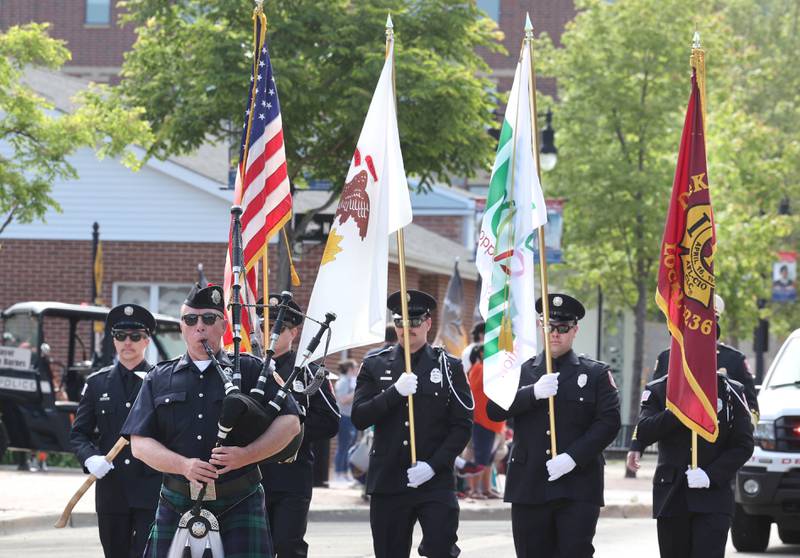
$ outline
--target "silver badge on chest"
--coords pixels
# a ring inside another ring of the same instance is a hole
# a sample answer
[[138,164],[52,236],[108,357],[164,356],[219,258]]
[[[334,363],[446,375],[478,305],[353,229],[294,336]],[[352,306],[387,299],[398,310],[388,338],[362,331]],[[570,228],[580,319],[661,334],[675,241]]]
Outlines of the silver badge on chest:
[[442,374],[439,368],[435,368],[431,370],[430,375],[430,381],[433,383],[441,384],[442,382]]
[[577,378],[577,385],[581,388],[585,387],[587,383],[588,379],[587,375],[585,373],[581,373]]
[[293,391],[297,392],[298,393],[302,392],[305,388],[305,387],[304,383],[300,380],[299,379],[295,379],[293,383]]

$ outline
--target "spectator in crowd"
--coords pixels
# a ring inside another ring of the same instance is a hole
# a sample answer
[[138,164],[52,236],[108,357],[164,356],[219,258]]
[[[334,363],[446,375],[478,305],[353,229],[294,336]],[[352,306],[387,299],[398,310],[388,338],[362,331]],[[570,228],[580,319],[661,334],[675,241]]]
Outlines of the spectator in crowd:
[[476,346],[482,346],[484,338],[485,322],[479,321],[472,326],[471,334],[472,342],[464,348],[461,354],[462,365],[465,371],[469,371],[473,363],[471,361],[471,355]]
[[358,368],[355,360],[349,359],[341,362],[339,366],[339,377],[335,386],[335,393],[341,415],[337,440],[337,448],[335,458],[335,481],[348,481],[353,480],[349,472],[348,451],[356,439],[357,431],[351,421],[351,412]]
[[494,421],[488,418],[486,409],[488,400],[483,388],[483,345],[479,344],[473,348],[470,357],[471,366],[468,375],[468,379],[475,403],[473,419],[472,441],[475,465],[482,466],[479,474],[469,478],[470,490],[470,496],[476,499],[498,498],[502,496],[492,490],[491,483],[493,457],[496,446],[496,440],[503,431],[505,426],[505,421]]

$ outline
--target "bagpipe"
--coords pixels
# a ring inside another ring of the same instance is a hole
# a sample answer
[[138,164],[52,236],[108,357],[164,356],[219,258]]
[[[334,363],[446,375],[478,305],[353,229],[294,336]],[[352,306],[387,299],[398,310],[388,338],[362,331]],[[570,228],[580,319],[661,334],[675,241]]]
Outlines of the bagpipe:
[[[247,446],[264,433],[283,409],[295,380],[303,371],[326,333],[326,353],[331,334],[330,325],[337,317],[334,313],[326,313],[324,321],[318,321],[288,306],[293,296],[288,290],[282,293],[259,375],[255,386],[246,394],[241,389],[241,315],[242,309],[240,280],[244,269],[241,236],[241,206],[233,206],[231,210],[232,218],[232,293],[230,305],[233,340],[233,369],[222,366],[206,339],[202,344],[224,387],[225,395],[221,403],[216,446]],[[218,558],[224,555],[219,535],[219,521],[207,510],[201,507],[209,486],[204,483],[191,509],[182,515],[168,555],[187,557],[198,552]],[[266,386],[275,369],[273,362],[276,344],[282,330],[287,311],[293,312],[319,325],[319,329],[304,351],[301,364],[296,366],[283,384],[278,382],[278,390],[271,399],[267,399]],[[268,458],[265,462],[290,462],[294,460],[302,443],[304,430],[301,423],[301,430],[283,449]],[[320,366],[307,386],[297,394],[309,396],[315,393],[326,379],[327,372],[324,366]],[[266,305],[249,305],[257,307]]]
[[[248,394],[241,392],[241,316],[242,308],[240,279],[244,268],[241,235],[241,206],[233,206],[231,210],[232,218],[232,294],[230,303],[233,344],[233,370],[226,369],[219,363],[213,350],[206,341],[202,343],[224,385],[225,392],[218,424],[217,445],[246,446],[258,438],[281,412],[295,380],[304,368],[326,333],[330,341],[330,325],[336,318],[335,314],[327,313],[324,321],[320,322],[301,313],[289,306],[293,294],[285,290],[281,295],[276,317],[271,330],[269,345],[265,352],[261,369],[256,385]],[[304,351],[302,364],[296,367],[271,400],[267,401],[265,390],[269,377],[274,371],[273,359],[278,338],[282,330],[287,311],[298,313],[303,317],[319,324],[319,329]],[[282,450],[269,458],[269,462],[283,462],[293,460],[302,442],[303,431],[301,427],[301,432]],[[326,370],[321,366],[317,371],[312,382],[299,394],[312,396],[325,380]]]

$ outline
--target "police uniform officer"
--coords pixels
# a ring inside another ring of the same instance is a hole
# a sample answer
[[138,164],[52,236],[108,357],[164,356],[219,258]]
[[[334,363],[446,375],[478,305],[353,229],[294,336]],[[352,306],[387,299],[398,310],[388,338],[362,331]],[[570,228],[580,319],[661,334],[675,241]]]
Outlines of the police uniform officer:
[[[266,516],[260,470],[256,464],[284,448],[300,430],[297,405],[289,396],[280,413],[263,434],[246,447],[228,446],[215,447],[222,401],[225,395],[223,382],[201,343],[206,340],[222,367],[233,367],[229,355],[220,349],[222,335],[226,328],[222,288],[217,286],[201,287],[197,284],[188,295],[181,309],[181,332],[188,350],[183,356],[158,364],[145,380],[138,398],[122,430],[123,435],[130,436],[133,454],[164,474],[160,498],[153,529],[146,548],[147,557],[166,557],[181,516],[191,507],[202,482],[208,486],[203,507],[216,516],[220,524],[220,536],[226,555],[271,556],[273,552]],[[261,369],[261,360],[243,352],[240,360],[242,392],[247,393],[255,386]],[[272,400],[279,387],[270,375],[265,390],[267,401]]]
[[87,378],[70,436],[73,451],[86,470],[98,478],[95,494],[100,539],[106,557],[141,556],[155,515],[160,483],[160,474],[132,456],[130,449],[125,447],[110,464],[104,458],[119,438],[121,429],[140,390],[143,379],[152,366],[144,359],[150,336],[155,331],[156,322],[152,314],[143,307],[133,304],[123,304],[113,308],[106,318],[106,332],[112,336],[117,355],[116,363],[100,370]]
[[[376,558],[406,558],[410,555],[414,523],[419,521],[423,534],[418,554],[433,558],[458,557],[457,535],[459,508],[455,492],[453,463],[470,439],[473,402],[460,359],[428,344],[427,335],[431,327],[431,312],[437,307],[434,298],[422,291],[408,290],[408,332],[412,374],[405,373],[400,291],[388,296],[387,305],[394,315],[399,343],[365,358],[357,378],[351,415],[352,423],[361,431],[374,425],[374,437],[367,476],[367,491],[370,495],[370,521]],[[410,446],[411,435],[408,399],[413,394],[414,434],[417,463],[411,463]]]
[[[608,365],[576,354],[572,350],[578,322],[585,314],[584,306],[572,296],[555,293],[549,295],[550,343],[554,374],[547,374],[544,352],[522,364],[517,395],[507,411],[490,400],[487,407],[489,419],[498,421],[514,418],[514,444],[508,467],[504,501],[512,503],[512,529],[518,558],[553,557],[587,558],[594,555],[593,539],[600,509],[603,505],[604,465],[603,451],[614,439],[621,425],[619,396]],[[557,456],[552,456],[548,397],[554,397]],[[542,314],[541,297],[536,303],[536,312]]]
[[727,535],[734,507],[734,498],[731,484],[737,471],[751,456],[754,445],[750,415],[742,385],[718,373],[718,398],[716,402],[719,433],[715,444],[698,438],[698,469],[689,469],[691,458],[691,433],[666,406],[667,376],[648,383],[642,395],[637,437],[644,446],[659,442],[658,463],[653,480],[653,516],[656,520],[661,558],[722,558],[725,554]]
[[[294,382],[293,391],[304,418],[304,431],[303,440],[294,461],[290,463],[261,463],[262,483],[265,493],[267,511],[276,558],[304,557],[308,555],[308,545],[304,538],[307,526],[307,518],[312,495],[314,455],[311,444],[319,439],[327,441],[338,433],[339,421],[338,408],[328,380],[324,381],[319,390],[311,396],[304,396],[299,394],[312,380],[318,366],[312,363]],[[281,333],[276,343],[274,361],[277,373],[285,382],[294,369],[296,354],[292,349],[292,344],[303,321],[299,306],[291,299],[288,306],[297,312],[286,311]],[[272,321],[277,317],[277,305],[280,295],[271,294],[269,316]]]
[[[718,341],[717,346],[717,370],[743,386],[746,402],[756,423],[759,415],[759,408],[754,379],[748,367],[745,355],[739,351]],[[636,432],[634,432],[631,442],[627,460],[628,467],[632,469],[638,469],[639,459],[646,447],[637,438]],[[651,378],[652,381],[666,376],[669,368],[670,350],[666,349],[658,355]],[[721,296],[715,294],[715,312],[718,318],[724,313],[724,301]],[[717,339],[719,339],[721,331],[717,323]]]

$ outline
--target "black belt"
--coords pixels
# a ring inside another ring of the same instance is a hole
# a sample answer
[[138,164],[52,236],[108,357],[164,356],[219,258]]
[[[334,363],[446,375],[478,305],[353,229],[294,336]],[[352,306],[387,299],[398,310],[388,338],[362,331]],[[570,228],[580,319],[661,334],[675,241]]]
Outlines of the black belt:
[[[248,472],[232,480],[221,483],[215,483],[215,491],[217,499],[227,499],[242,496],[251,490],[253,486],[261,481],[262,477],[259,467],[255,466]],[[183,477],[178,477],[166,474],[163,477],[163,486],[188,498],[192,497],[190,490],[190,483]]]

